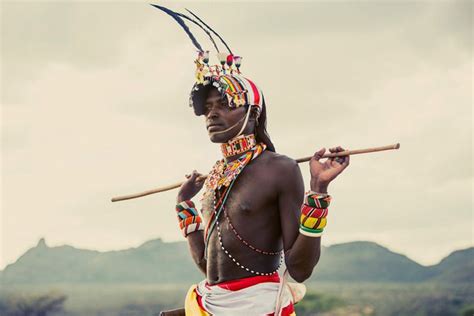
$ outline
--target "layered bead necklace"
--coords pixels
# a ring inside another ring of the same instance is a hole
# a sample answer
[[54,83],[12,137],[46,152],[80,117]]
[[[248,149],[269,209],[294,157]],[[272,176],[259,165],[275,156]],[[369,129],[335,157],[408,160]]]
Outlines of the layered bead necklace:
[[[282,250],[277,252],[265,251],[253,246],[240,236],[231,222],[227,212],[225,210],[225,204],[232,187],[238,176],[249,162],[259,156],[266,148],[266,144],[256,144],[255,135],[243,135],[235,138],[227,143],[222,145],[221,149],[225,158],[245,153],[237,159],[228,163],[224,159],[217,161],[205,182],[206,190],[203,198],[208,197],[212,193],[213,207],[213,212],[206,228],[205,233],[205,255],[207,259],[207,248],[212,232],[216,227],[219,242],[221,249],[229,258],[233,262],[242,269],[257,275],[272,275],[278,271],[283,261]],[[221,213],[223,213],[236,237],[245,245],[249,248],[264,255],[280,255],[280,260],[277,268],[271,272],[259,272],[246,266],[241,263],[226,249],[222,240],[221,230],[219,220]],[[220,193],[223,188],[218,201],[216,192]]]

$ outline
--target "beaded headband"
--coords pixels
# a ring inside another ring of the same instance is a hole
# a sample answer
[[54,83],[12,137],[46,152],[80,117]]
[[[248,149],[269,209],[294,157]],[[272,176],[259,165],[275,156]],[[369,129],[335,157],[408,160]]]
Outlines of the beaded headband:
[[[190,107],[193,107],[196,115],[203,115],[205,112],[205,97],[211,87],[215,87],[221,93],[222,97],[226,97],[229,107],[234,108],[245,106],[255,106],[257,110],[257,118],[261,115],[264,104],[264,98],[261,89],[251,80],[242,76],[240,70],[242,57],[234,55],[229,47],[220,35],[194,13],[186,9],[193,17],[192,18],[184,14],[173,11],[165,7],[154,4],[150,5],[163,11],[172,17],[184,30],[198,51],[197,59],[194,62],[196,66],[195,76],[196,80],[191,92],[189,102]],[[183,19],[193,23],[206,33],[216,50],[219,63],[214,65],[210,65],[209,51],[203,49],[188,27]],[[211,34],[211,32],[219,38],[228,51],[228,53],[220,52],[218,47]]]

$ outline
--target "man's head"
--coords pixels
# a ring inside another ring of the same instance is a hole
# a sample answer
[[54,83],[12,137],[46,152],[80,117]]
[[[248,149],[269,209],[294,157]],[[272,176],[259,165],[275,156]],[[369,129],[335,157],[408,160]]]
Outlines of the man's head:
[[[183,14],[174,11],[162,6],[151,4],[172,17],[186,33],[198,51],[198,55],[195,61],[196,68],[195,73],[196,80],[190,95],[190,106],[193,107],[196,115],[205,115],[207,110],[206,103],[211,90],[214,86],[227,102],[228,107],[237,110],[228,112],[233,114],[223,117],[212,113],[212,108],[209,112],[213,115],[206,115],[206,124],[217,126],[209,129],[212,142],[226,142],[232,135],[233,125],[229,126],[237,117],[241,115],[242,109],[250,109],[242,124],[246,130],[239,130],[234,137],[241,133],[246,133],[254,131],[257,141],[265,143],[269,151],[276,151],[266,131],[266,114],[265,103],[262,91],[249,79],[242,76],[240,69],[242,56],[235,56],[223,38],[193,13],[188,10],[199,22],[192,19]],[[202,29],[210,38],[218,54],[219,64],[209,65],[209,51],[203,49],[182,18],[191,21]],[[211,35],[206,28],[216,35],[227,49],[229,53],[220,52]],[[224,132],[218,129],[227,125],[229,130]],[[240,124],[238,120],[233,124],[237,126]],[[214,100],[208,100],[213,104]],[[255,107],[255,113],[252,112]]]
[[217,88],[211,86],[205,99],[204,108],[204,113],[207,130],[211,141],[215,143],[224,143],[235,137],[242,130],[242,134],[247,135],[255,132],[258,112],[255,106],[251,107],[248,119],[246,119],[248,109],[248,105],[235,108],[229,107],[227,98],[220,93]]
[[190,97],[190,106],[193,107],[195,114],[199,116],[204,114],[206,125],[211,141],[217,143],[224,143],[237,136],[243,134],[243,135],[254,133],[258,142],[264,142],[267,146],[267,150],[275,151],[274,147],[266,130],[266,109],[265,102],[262,91],[249,79],[237,74],[222,74],[218,76],[206,77],[206,81],[202,83],[197,83],[193,86]]

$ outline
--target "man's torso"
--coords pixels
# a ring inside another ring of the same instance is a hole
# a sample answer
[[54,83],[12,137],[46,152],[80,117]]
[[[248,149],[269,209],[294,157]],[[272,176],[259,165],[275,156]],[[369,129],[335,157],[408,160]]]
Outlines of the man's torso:
[[[279,178],[275,171],[275,160],[289,158],[270,152],[266,151],[245,167],[234,184],[224,206],[226,214],[222,211],[218,220],[222,243],[221,247],[217,226],[210,236],[208,247],[207,268],[207,279],[210,284],[216,284],[224,281],[257,275],[244,268],[262,273],[267,273],[275,271],[279,265],[280,259],[280,254],[266,255],[251,249],[245,242],[262,251],[275,253],[282,249],[281,230],[278,203],[278,181],[285,181]],[[208,222],[213,211],[213,200],[212,195],[202,201],[202,211],[205,221]],[[230,223],[234,228],[234,232]]]

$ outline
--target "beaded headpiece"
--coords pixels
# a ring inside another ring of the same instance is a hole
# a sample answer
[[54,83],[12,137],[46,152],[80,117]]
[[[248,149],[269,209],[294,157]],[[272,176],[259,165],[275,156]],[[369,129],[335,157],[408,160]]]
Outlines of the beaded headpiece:
[[[258,114],[261,113],[263,105],[263,93],[255,84],[252,80],[242,76],[240,69],[243,57],[234,55],[225,41],[211,28],[195,14],[189,10],[187,10],[194,18],[188,16],[171,10],[162,6],[153,4],[151,5],[167,13],[177,21],[185,31],[198,51],[197,56],[194,62],[196,66],[195,76],[196,80],[191,92],[190,102],[190,106],[194,107],[196,115],[200,115],[204,114],[202,102],[199,93],[195,93],[201,88],[208,85],[213,86],[227,98],[229,107],[235,108],[246,105],[252,106],[256,106]],[[209,50],[204,50],[185,23],[183,19],[186,19],[196,25],[208,35],[217,52],[217,58],[219,63],[214,64],[210,64],[210,55]],[[220,51],[210,32],[216,35],[227,49],[228,53]]]
[[[193,108],[196,115],[204,115],[206,112],[205,104],[207,95],[212,87],[216,88],[227,101],[228,106],[232,108],[246,106],[255,108],[257,116],[257,138],[266,143],[269,150],[274,151],[274,147],[266,131],[266,114],[264,97],[261,89],[251,80],[242,75],[240,69],[242,61],[242,57],[234,54],[222,37],[200,18],[190,10],[186,9],[192,17],[169,9],[160,5],[150,4],[171,16],[184,30],[197,50],[197,56],[194,62],[196,66],[195,75],[196,80],[190,93],[189,104]],[[211,41],[217,53],[218,64],[210,64],[210,55],[209,50],[204,50],[187,25],[184,20],[188,21],[195,25],[205,32]],[[221,52],[218,47],[214,39],[212,34],[217,36],[228,52]]]

